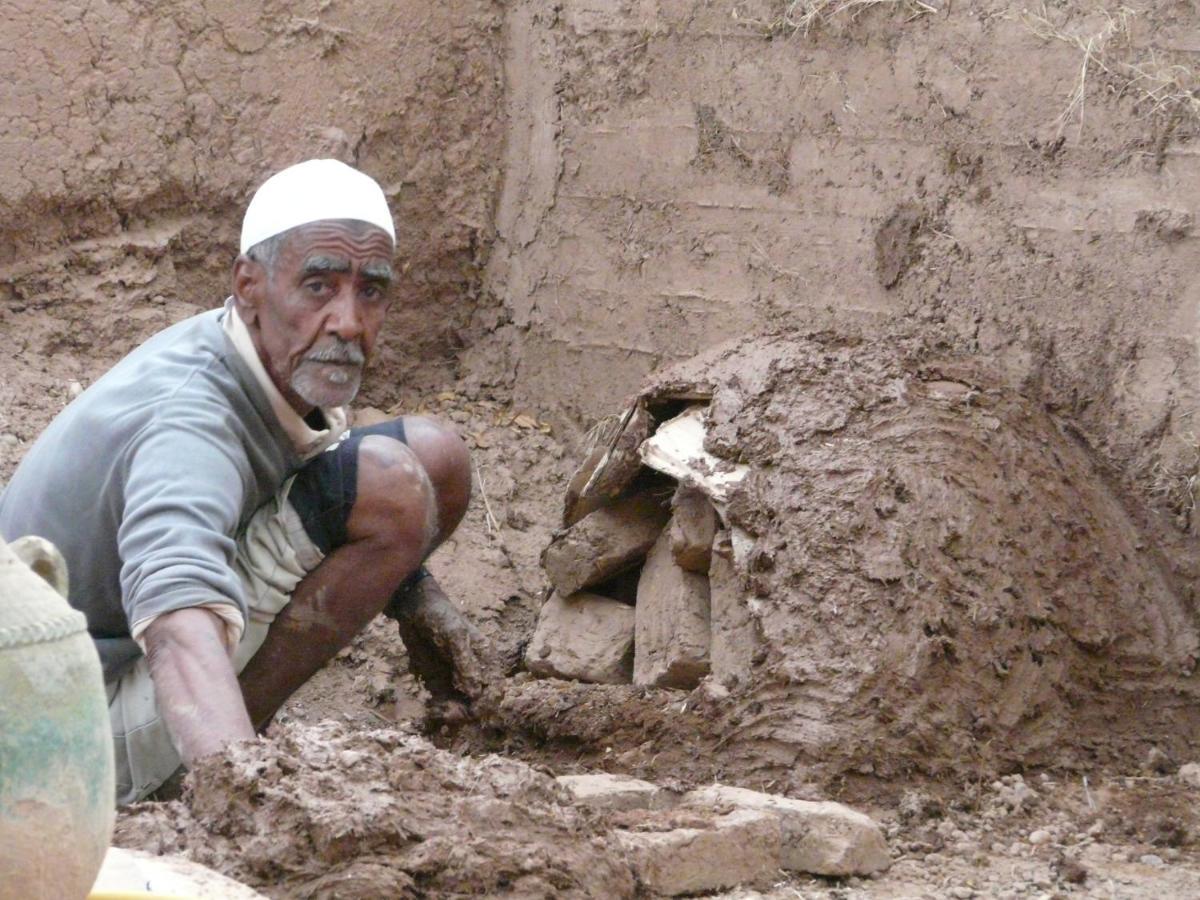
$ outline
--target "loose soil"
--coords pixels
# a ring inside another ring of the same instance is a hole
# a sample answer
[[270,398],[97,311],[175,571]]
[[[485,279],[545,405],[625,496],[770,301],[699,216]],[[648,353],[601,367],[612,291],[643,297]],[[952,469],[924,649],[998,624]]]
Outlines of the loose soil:
[[279,727],[269,741],[248,743],[201,763],[188,776],[187,803],[143,804],[122,818],[117,841],[168,853],[182,853],[279,897],[328,898],[401,898],[429,896],[633,896],[633,876],[587,813],[571,807],[552,778],[521,763],[494,757],[472,760],[438,750],[424,739],[390,730],[363,730],[327,725]]
[[[621,816],[576,807],[546,773],[497,756],[466,758],[436,749],[420,736],[389,729],[357,729],[329,723],[321,726],[277,726],[271,739],[238,747],[205,762],[189,775],[183,801],[139,805],[120,817],[116,841],[157,853],[180,853],[234,876],[274,897],[337,898],[490,896],[623,898],[639,896],[633,878],[610,836]],[[1197,846],[1197,788],[1165,775],[1062,780],[1044,775],[911,788],[893,804],[866,807],[884,826],[895,857],[889,873],[869,879],[784,878],[769,891],[731,891],[726,898],[836,898],[1105,897],[1142,898],[1194,896],[1200,888],[1200,850]]]
[[[368,748],[391,770],[406,770],[412,755],[470,769],[491,752],[557,774],[602,770],[637,775],[678,790],[714,780],[811,799],[838,799],[873,814],[887,830],[896,863],[886,876],[837,882],[794,876],[765,896],[864,897],[1187,896],[1200,887],[1196,790],[1174,774],[1190,750],[1169,727],[1153,727],[1155,694],[1177,676],[1154,665],[1139,674],[1146,710],[1122,706],[1123,717],[1145,715],[1139,730],[1120,720],[1094,688],[1095,669],[1120,670],[1130,656],[1074,643],[1068,631],[1101,611],[1067,605],[1032,616],[1015,595],[1002,591],[1006,625],[970,621],[970,607],[949,601],[994,572],[985,559],[969,563],[920,537],[944,527],[946,517],[909,514],[957,485],[951,505],[961,522],[1001,515],[969,491],[1001,458],[1022,474],[1007,483],[1045,487],[1046,500],[1021,505],[1029,523],[1008,533],[1024,553],[1044,553],[1041,578],[1118,577],[1097,561],[1056,575],[1039,516],[1084,520],[1106,547],[1152,526],[1135,523],[1070,433],[1005,388],[943,360],[935,365],[920,341],[875,342],[825,335],[769,338],[716,350],[693,364],[663,374],[645,391],[652,407],[698,381],[714,394],[713,452],[736,445],[745,461],[762,463],[746,492],[767,496],[782,483],[808,502],[792,512],[830,523],[805,556],[777,550],[774,564],[748,577],[770,649],[748,690],[686,692],[539,680],[519,671],[500,686],[479,722],[430,732],[441,756],[409,732],[422,726],[422,699],[405,673],[405,658],[392,624],[380,619],[295,698],[263,744],[208,763],[178,803],[142,805],[123,816],[118,839],[126,846],[185,853],[277,896],[369,896],[382,889],[451,897],[462,889],[547,897],[554,876],[534,867],[521,885],[493,883],[441,856],[436,838],[427,856],[394,837],[384,812],[363,824],[364,794],[388,796],[370,763],[338,767],[338,752]],[[440,553],[431,565],[449,581],[469,571],[478,582],[455,595],[518,665],[520,645],[504,629],[528,636],[538,599],[520,586],[542,584],[535,557],[561,514],[572,458],[537,427],[537,411],[517,411],[463,390],[413,404],[458,421],[474,442],[483,473],[536,444],[518,483],[487,477],[450,554],[475,554],[449,568]],[[856,613],[856,602],[891,612],[893,630],[928,619],[937,600],[956,638],[953,656],[935,634],[911,640],[908,660],[926,661],[923,677],[938,684],[932,701],[903,678],[874,679],[841,666],[843,696],[824,713],[875,701],[912,704],[915,731],[868,716],[832,715],[843,743],[797,738],[790,674],[810,656],[837,658],[838,646],[863,628],[855,659],[869,660],[886,645],[869,638],[878,618]],[[863,518],[901,521],[911,538],[895,565],[942,576],[905,605],[887,600],[904,578],[880,578],[877,557],[858,552],[871,541],[839,539],[838,518]],[[799,637],[771,629],[806,619],[780,603],[779,579],[793,572],[801,559],[813,577],[838,578],[847,614]],[[1005,678],[993,668],[963,662],[993,646],[1023,646],[1045,639],[1036,703],[1003,690]],[[414,806],[408,825],[417,836],[443,828],[468,837],[481,825],[459,801],[465,778],[441,785],[440,806]],[[869,453],[886,439],[861,435],[902,434],[911,454],[888,452],[889,489],[880,494]],[[976,740],[962,709],[1008,711],[1013,722],[988,742]],[[293,815],[293,804],[316,807],[247,852],[238,836],[254,823]],[[230,776],[249,760],[261,771],[281,760],[290,777],[267,792]],[[614,874],[597,895],[594,882],[564,881],[554,889],[581,896],[625,896],[630,884]],[[743,513],[737,521],[759,529],[755,548],[776,546],[787,515],[763,521]],[[352,835],[330,859],[311,848],[331,821]],[[1117,608],[1103,619],[1114,634],[1141,633]],[[580,815],[560,798],[541,808],[552,822]],[[806,397],[804,415],[777,415],[757,403],[793,404]],[[522,818],[536,859],[543,834]],[[761,443],[738,439],[738,426],[750,422]],[[763,364],[751,372],[741,362],[746,350]],[[517,508],[544,524],[534,535]],[[903,503],[896,501],[895,477],[909,487]],[[940,724],[931,737],[916,710]],[[821,478],[796,479],[804,463]],[[1040,704],[1056,711],[1052,716],[1028,714]],[[411,857],[430,861],[416,875]],[[1128,674],[1102,683],[1116,690]],[[376,746],[396,741],[390,756]]]

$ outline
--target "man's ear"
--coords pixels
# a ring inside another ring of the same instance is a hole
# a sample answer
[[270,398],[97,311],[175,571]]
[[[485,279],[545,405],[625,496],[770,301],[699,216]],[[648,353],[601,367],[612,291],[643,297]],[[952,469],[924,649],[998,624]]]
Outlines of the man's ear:
[[264,300],[268,274],[265,266],[244,254],[240,254],[235,261],[232,276],[233,297],[241,319],[247,324],[252,324],[256,319],[258,309]]

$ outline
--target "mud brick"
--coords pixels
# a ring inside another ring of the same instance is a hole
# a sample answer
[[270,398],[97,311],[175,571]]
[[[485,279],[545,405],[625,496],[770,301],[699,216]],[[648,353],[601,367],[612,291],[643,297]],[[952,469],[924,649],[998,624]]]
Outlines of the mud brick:
[[720,532],[714,542],[711,566],[709,573],[711,621],[711,640],[710,659],[713,678],[723,686],[729,688],[746,684],[750,677],[752,662],[758,643],[758,632],[748,605],[748,597],[735,570],[732,558],[732,549],[728,532]]
[[678,568],[671,553],[669,534],[664,531],[648,555],[638,585],[635,623],[634,684],[691,689],[709,670],[710,619],[708,578]]
[[682,484],[676,492],[672,501],[672,516],[668,527],[671,537],[671,549],[676,563],[685,570],[706,575],[710,568],[713,540],[717,530],[717,514],[707,496],[702,491]]
[[649,894],[673,896],[714,891],[736,886],[767,886],[778,877],[781,830],[779,817],[769,812],[740,808],[726,814],[713,816],[699,827],[682,827],[656,831],[616,829],[615,833],[641,884]]
[[629,683],[631,679],[635,618],[633,608],[616,600],[592,594],[579,593],[565,599],[554,594],[542,607],[534,635],[526,652],[526,668],[537,674],[597,683]]
[[595,773],[591,774],[558,776],[556,780],[569,791],[576,802],[585,806],[613,810],[626,810],[659,808],[662,804],[663,789],[652,783],[620,774]]
[[746,811],[769,812],[779,816],[781,823],[781,842],[780,860],[782,867],[791,870],[830,876],[866,875],[886,870],[890,866],[891,860],[883,832],[871,818],[840,803],[804,801],[716,784],[690,792],[682,800],[689,807],[726,809],[732,806]]
[[542,564],[550,581],[560,595],[569,596],[584,588],[601,582],[639,561],[654,544],[666,524],[669,513],[657,496],[647,493],[641,493],[617,500],[611,505],[590,513],[550,544],[542,554]]

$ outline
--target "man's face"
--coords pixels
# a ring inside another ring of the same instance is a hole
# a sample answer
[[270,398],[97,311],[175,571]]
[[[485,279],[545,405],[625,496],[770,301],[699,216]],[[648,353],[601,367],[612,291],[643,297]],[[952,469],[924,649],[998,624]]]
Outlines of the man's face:
[[372,225],[351,221],[322,221],[295,228],[287,233],[270,268],[242,257],[235,267],[235,288],[239,308],[267,370],[282,394],[299,413],[305,414],[315,406],[328,407],[348,404],[358,391],[366,362],[371,354],[390,301],[392,242],[386,232]]

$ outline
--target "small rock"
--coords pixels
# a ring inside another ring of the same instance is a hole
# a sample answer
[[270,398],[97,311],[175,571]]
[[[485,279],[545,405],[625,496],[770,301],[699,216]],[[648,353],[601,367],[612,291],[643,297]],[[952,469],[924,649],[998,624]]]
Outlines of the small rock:
[[1148,771],[1160,775],[1169,775],[1174,773],[1179,769],[1178,765],[1168,754],[1157,747],[1151,747],[1144,762],[1144,768]]
[[1200,763],[1187,763],[1179,768],[1176,774],[1178,778],[1186,784],[1193,787],[1200,787]]
[[782,823],[781,866],[786,869],[829,876],[867,875],[886,870],[892,862],[882,830],[871,818],[840,803],[804,801],[723,785],[712,785],[690,792],[683,801],[690,806],[733,806],[758,811],[769,811],[777,815]]
[[1038,829],[1029,834],[1028,839],[1030,844],[1037,846],[1049,843],[1052,839],[1050,832],[1044,829]]
[[704,679],[701,683],[700,688],[709,700],[720,701],[726,699],[730,696],[730,690],[718,682],[711,676]]
[[1025,782],[1021,776],[1014,775],[992,785],[997,794],[996,802],[1014,812],[1029,809],[1037,804],[1039,800],[1039,794]]
[[543,605],[534,634],[527,648],[525,659],[526,667],[537,674],[596,683],[628,684],[632,676],[635,620],[635,609],[612,599],[583,592],[564,598],[555,594]]
[[1160,867],[1165,865],[1164,860],[1159,856],[1155,854],[1145,854],[1138,857],[1138,862],[1144,865],[1154,867]]
[[917,791],[906,791],[901,799],[898,810],[901,821],[906,822],[921,822],[940,817],[944,812],[942,804],[936,797]]
[[83,386],[77,381],[72,381],[68,384],[67,393],[70,399],[74,399],[84,392]]
[[1088,871],[1077,859],[1061,852],[1052,867],[1058,878],[1072,884],[1082,884],[1087,881]]
[[593,773],[580,775],[564,775],[557,778],[558,783],[568,790],[576,801],[582,805],[597,808],[616,810],[649,809],[658,807],[663,791],[655,784],[628,776],[608,773]]
[[5,432],[7,433],[0,434],[0,444],[7,446],[16,446],[19,442],[19,440],[15,434]]
[[736,808],[733,812],[714,818],[705,828],[683,827],[662,831],[636,831],[617,829],[615,834],[640,882],[652,894],[672,896],[710,892],[741,885],[767,886],[777,877],[780,860],[780,819],[770,812]]
[[949,889],[949,896],[961,900],[970,900],[977,895],[976,891],[970,888],[964,886],[960,886]]

